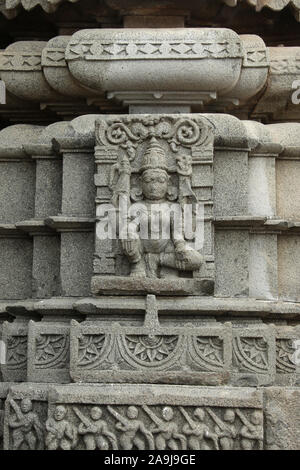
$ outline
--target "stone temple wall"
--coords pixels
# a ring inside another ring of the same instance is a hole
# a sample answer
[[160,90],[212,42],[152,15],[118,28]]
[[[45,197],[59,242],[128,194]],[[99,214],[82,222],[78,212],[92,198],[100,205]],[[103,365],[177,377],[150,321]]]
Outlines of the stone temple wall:
[[[208,449],[281,450],[300,449],[300,281],[300,108],[296,101],[300,46],[269,47],[257,34],[239,34],[227,28],[181,27],[174,0],[174,13],[156,21],[152,11],[126,17],[123,28],[76,28],[74,34],[56,36],[49,40],[15,40],[0,52],[0,76],[7,90],[6,104],[0,106],[0,115],[9,121],[0,131],[0,448],[7,450],[96,450],[204,450]],[[138,204],[149,227],[154,204],[164,203],[161,225],[170,207],[192,207],[191,224],[196,235],[175,237],[175,220],[166,239],[121,234],[120,204],[125,201],[130,208]],[[115,236],[103,238],[103,227],[110,214],[117,214]],[[227,8],[238,7],[237,2],[226,1]],[[198,226],[201,243],[195,246]],[[6,8],[6,17],[18,15]],[[142,27],[148,21],[160,27]],[[70,12],[78,6],[66,4]]]

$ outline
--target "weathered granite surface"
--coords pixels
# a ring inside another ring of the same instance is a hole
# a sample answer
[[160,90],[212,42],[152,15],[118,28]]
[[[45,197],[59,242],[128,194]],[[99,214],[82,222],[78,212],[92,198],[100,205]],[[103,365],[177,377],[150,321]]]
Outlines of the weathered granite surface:
[[[254,34],[240,34],[225,27],[202,28],[188,13],[194,11],[190,0],[179,10],[179,2],[161,2],[142,8],[133,0],[125,9],[123,0],[100,2],[89,2],[90,18],[97,16],[98,25],[80,18],[76,24],[61,24],[51,39],[46,33],[7,40],[0,54],[0,76],[7,89],[7,105],[0,105],[0,118],[16,123],[0,130],[0,447],[9,450],[252,450],[299,449],[300,322],[299,283],[300,266],[299,161],[300,141],[299,106],[295,100],[299,75],[299,47],[261,37],[261,28]],[[218,12],[217,24],[230,6],[252,11],[245,3],[278,11],[288,4],[298,11],[297,1],[203,1],[196,11]],[[52,25],[57,24],[62,11],[71,11],[71,5],[49,2],[5,2],[0,9],[14,16],[21,5],[30,10],[39,4],[47,12],[57,10]],[[75,2],[74,11],[80,16],[83,2]],[[117,28],[113,26],[123,4]],[[277,14],[269,12],[271,24]]]

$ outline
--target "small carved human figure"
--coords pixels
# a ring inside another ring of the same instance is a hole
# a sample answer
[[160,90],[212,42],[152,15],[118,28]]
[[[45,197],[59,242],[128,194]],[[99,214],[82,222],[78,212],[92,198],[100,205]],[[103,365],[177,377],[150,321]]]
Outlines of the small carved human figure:
[[32,401],[28,398],[24,398],[21,402],[20,407],[12,398],[9,402],[11,407],[15,413],[13,417],[9,419],[9,426],[12,430],[12,444],[13,450],[42,450],[44,438],[43,431],[43,427],[37,414],[33,410],[33,406]]
[[202,408],[197,408],[194,412],[194,419],[192,419],[186,411],[180,406],[180,410],[187,422],[183,427],[183,432],[188,438],[188,445],[189,449],[194,450],[209,450],[210,448],[205,441],[209,439],[213,441],[215,449],[217,450],[219,449],[218,442],[218,438],[217,434],[211,433],[208,426],[204,423],[205,417],[205,412]]
[[127,418],[123,416],[114,409],[108,405],[109,412],[119,421],[116,425],[116,429],[120,430],[123,433],[120,438],[120,443],[123,450],[131,450],[135,447],[139,450],[146,450],[145,441],[137,434],[141,433],[146,439],[150,450],[154,450],[154,440],[151,432],[147,430],[143,422],[137,418],[139,414],[138,409],[134,406],[129,406],[127,409]]
[[242,427],[240,432],[241,442],[241,446],[243,450],[254,450],[256,443],[258,449],[261,450],[263,449],[263,427],[262,425],[263,421],[263,417],[261,411],[254,411],[251,415],[249,422],[244,415],[237,409],[237,413],[243,423],[243,427]]
[[236,415],[234,411],[230,409],[227,409],[224,414],[223,420],[218,417],[211,409],[207,409],[207,411],[210,415],[215,423],[216,423],[215,432],[219,440],[219,445],[222,450],[233,450],[234,443],[237,436],[237,432],[235,424]]
[[191,177],[192,175],[192,157],[189,155],[178,155],[176,158],[177,168],[177,172],[179,176],[179,196],[178,196],[180,203],[184,204],[185,203],[193,203],[197,202],[196,196],[192,189]]
[[130,191],[130,184],[131,168],[130,163],[128,157],[124,155],[119,162],[113,165],[112,166],[110,175],[109,186],[113,193],[112,199],[112,203],[116,208],[119,203],[120,197],[124,196],[129,203]]
[[158,450],[164,450],[169,449],[174,451],[177,450],[186,450],[187,446],[187,440],[185,436],[178,433],[178,427],[177,423],[173,420],[174,416],[173,408],[167,406],[163,408],[162,413],[162,419],[158,418],[156,414],[145,404],[143,407],[144,410],[149,416],[156,425],[157,427],[152,429],[151,432],[157,435],[155,441],[157,451]]
[[46,438],[46,445],[48,450],[71,450],[75,448],[78,439],[77,432],[76,428],[65,419],[66,417],[67,411],[65,407],[60,405],[55,408],[54,414],[54,418],[49,418],[46,423],[46,429],[47,433]]
[[[140,209],[139,221],[129,221],[128,235],[121,237],[122,247],[131,265],[131,277],[140,277],[160,278],[164,277],[178,276],[178,271],[195,271],[199,269],[203,261],[202,255],[188,245],[184,238],[182,221],[177,217],[172,216],[172,204],[168,195],[170,194],[168,169],[164,150],[158,143],[155,138],[152,138],[150,144],[143,157],[143,163],[140,170],[141,176],[141,183],[143,200]],[[143,234],[142,228],[148,227]]]
[[108,430],[108,426],[106,422],[102,419],[102,412],[101,408],[97,407],[93,407],[90,412],[90,418],[87,418],[78,408],[74,407],[73,409],[75,413],[81,421],[79,425],[78,431],[79,435],[82,435],[87,450],[109,450],[110,444],[113,450],[117,450],[118,448],[116,436]]

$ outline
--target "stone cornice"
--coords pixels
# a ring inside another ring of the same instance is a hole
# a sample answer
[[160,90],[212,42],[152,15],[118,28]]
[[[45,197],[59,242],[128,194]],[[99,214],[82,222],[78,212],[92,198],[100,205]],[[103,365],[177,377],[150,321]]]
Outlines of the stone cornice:
[[128,29],[95,29],[79,31],[72,36],[58,36],[47,42],[37,41],[23,41],[12,44],[0,53],[0,75],[7,88],[7,105],[0,106],[0,115],[14,118],[19,112],[22,117],[27,106],[39,105],[41,114],[51,111],[69,118],[95,112],[99,109],[114,115],[128,106],[181,106],[190,107],[192,112],[202,112],[242,114],[250,119],[261,120],[265,122],[278,122],[297,121],[300,117],[300,107],[292,97],[298,99],[299,93],[295,87],[300,81],[300,47],[267,47],[258,35],[238,35],[233,31],[222,28]]

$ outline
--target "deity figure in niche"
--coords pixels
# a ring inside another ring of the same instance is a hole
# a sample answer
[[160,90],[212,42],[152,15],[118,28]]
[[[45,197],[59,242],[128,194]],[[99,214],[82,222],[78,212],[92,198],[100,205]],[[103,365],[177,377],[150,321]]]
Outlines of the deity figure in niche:
[[[180,271],[191,272],[199,270],[203,260],[202,255],[188,244],[184,237],[182,218],[182,202],[189,192],[196,199],[191,190],[191,186],[187,180],[191,174],[191,160],[184,161],[180,158],[177,158],[178,173],[179,179],[183,179],[184,185],[184,193],[179,186],[179,198],[174,196],[174,189],[170,185],[170,176],[168,169],[165,151],[153,136],[143,156],[141,167],[139,171],[141,188],[140,195],[141,202],[138,206],[138,218],[132,217],[128,224],[127,237],[121,237],[122,248],[130,263],[132,277],[166,278],[178,277]],[[179,166],[183,164],[190,164],[190,171]],[[181,217],[176,217],[176,213],[179,209]],[[123,166],[126,170],[128,176],[128,168]],[[177,205],[173,204],[177,200]]]

